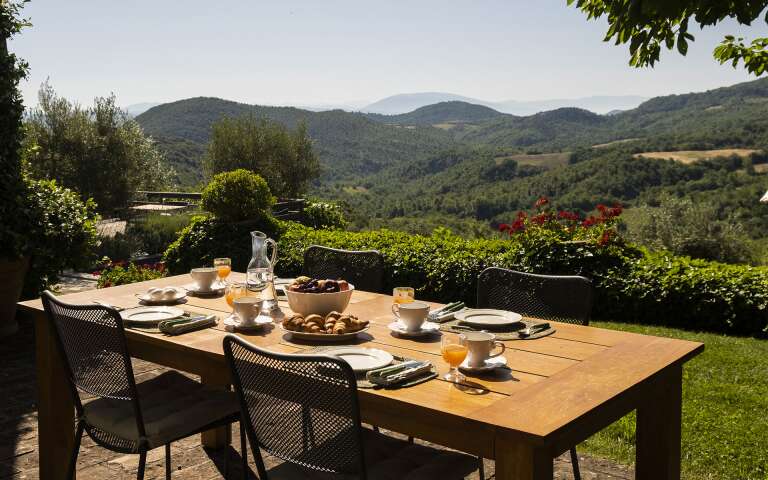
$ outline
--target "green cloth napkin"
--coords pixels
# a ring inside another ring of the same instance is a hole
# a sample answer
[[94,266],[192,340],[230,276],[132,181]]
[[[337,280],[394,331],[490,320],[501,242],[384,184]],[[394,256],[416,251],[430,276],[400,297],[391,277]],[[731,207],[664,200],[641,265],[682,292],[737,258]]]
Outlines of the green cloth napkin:
[[214,315],[204,316],[184,317],[176,319],[162,321],[158,323],[158,328],[160,331],[169,335],[177,335],[200,329],[211,327],[217,325],[216,316]]

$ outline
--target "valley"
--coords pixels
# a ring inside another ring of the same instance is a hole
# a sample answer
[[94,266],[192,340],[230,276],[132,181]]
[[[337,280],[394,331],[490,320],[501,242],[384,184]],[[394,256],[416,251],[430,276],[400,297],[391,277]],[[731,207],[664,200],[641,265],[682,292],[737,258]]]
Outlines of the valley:
[[203,180],[200,166],[213,122],[221,118],[249,115],[279,122],[292,129],[304,121],[320,159],[323,173],[309,194],[343,204],[355,229],[382,226],[427,233],[439,225],[474,235],[486,235],[495,224],[506,222],[519,210],[528,208],[541,194],[550,197],[557,207],[585,214],[598,203],[631,205],[652,204],[662,193],[716,201],[720,211],[734,213],[755,237],[768,225],[768,207],[757,202],[768,186],[768,178],[764,177],[768,136],[768,78],[703,92],[657,97],[642,103],[637,108],[605,116],[577,108],[562,108],[521,117],[459,100],[420,107],[408,113],[392,115],[353,113],[337,110],[317,112],[295,108],[250,105],[214,98],[201,97],[155,106],[135,118],[154,139],[177,174],[177,184],[192,189]]

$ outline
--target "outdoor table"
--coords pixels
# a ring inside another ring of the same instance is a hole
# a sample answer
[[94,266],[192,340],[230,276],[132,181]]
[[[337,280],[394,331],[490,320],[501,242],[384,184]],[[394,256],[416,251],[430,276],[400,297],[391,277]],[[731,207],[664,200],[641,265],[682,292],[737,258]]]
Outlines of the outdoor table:
[[[636,478],[660,480],[680,479],[682,378],[682,364],[703,351],[701,343],[553,322],[556,333],[539,339],[506,341],[509,370],[502,370],[491,376],[470,377],[463,388],[438,378],[403,390],[359,389],[361,414],[364,422],[496,461],[497,480],[552,479],[553,458],[630,412],[637,409],[636,456]],[[73,408],[63,370],[39,299],[20,303],[20,312],[35,321],[38,388],[39,464],[41,479],[62,478],[74,438]],[[215,327],[174,336],[126,328],[130,356],[201,376],[202,383],[230,389],[229,373],[224,360],[222,341],[226,333],[222,319],[231,312],[224,298],[189,297],[188,302],[180,307],[188,311],[219,314],[219,324]],[[431,360],[443,374],[449,367],[440,357],[440,336],[412,339],[397,338],[386,327],[392,320],[390,296],[355,290],[347,311],[371,322],[371,327],[354,344],[380,348],[402,356]],[[188,274],[64,296],[69,303],[90,303],[97,300],[121,307],[137,306],[136,293],[145,292],[149,287],[182,286],[192,282]],[[282,352],[296,352],[313,346],[293,340],[278,326],[259,332],[237,334],[258,346]],[[201,434],[202,444],[219,449],[230,443],[227,427]],[[244,274],[233,273],[230,279],[243,280]],[[286,302],[279,303],[284,312],[290,313]]]

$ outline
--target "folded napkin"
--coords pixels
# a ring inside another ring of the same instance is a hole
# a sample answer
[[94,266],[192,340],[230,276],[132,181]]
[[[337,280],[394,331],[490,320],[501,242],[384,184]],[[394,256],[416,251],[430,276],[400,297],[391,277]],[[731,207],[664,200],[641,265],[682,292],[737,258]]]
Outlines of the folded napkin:
[[197,315],[199,316],[183,317],[159,322],[158,327],[160,331],[169,335],[177,335],[191,331],[215,326],[217,323],[215,315]]
[[412,380],[419,379],[422,377],[427,377],[432,378],[433,374],[433,367],[430,362],[424,361],[409,360],[399,364],[367,372],[366,379],[371,383],[378,386],[387,387],[407,383]]

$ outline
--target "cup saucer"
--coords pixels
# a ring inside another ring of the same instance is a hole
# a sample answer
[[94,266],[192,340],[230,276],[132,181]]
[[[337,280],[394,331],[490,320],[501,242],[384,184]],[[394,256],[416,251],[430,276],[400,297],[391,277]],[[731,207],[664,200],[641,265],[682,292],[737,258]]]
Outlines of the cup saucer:
[[185,289],[189,293],[193,295],[200,296],[209,296],[218,295],[224,293],[226,288],[226,284],[220,281],[216,281],[211,285],[210,289],[206,290],[200,290],[198,286],[194,283],[186,285],[181,288]]
[[419,337],[432,334],[439,331],[439,324],[427,321],[424,322],[419,330],[413,331],[409,331],[403,323],[399,321],[396,321],[389,324],[388,327],[391,331],[401,336],[408,337]]
[[272,319],[263,315],[259,315],[252,324],[245,326],[241,325],[241,322],[235,314],[229,314],[223,321],[226,331],[232,331],[236,330],[241,331],[250,331],[263,329],[265,325],[272,323]]
[[482,373],[489,372],[501,367],[505,367],[507,364],[507,359],[503,355],[496,357],[490,358],[485,360],[485,364],[480,367],[470,367],[468,364],[468,359],[465,359],[462,363],[458,368],[462,371],[470,373]]

